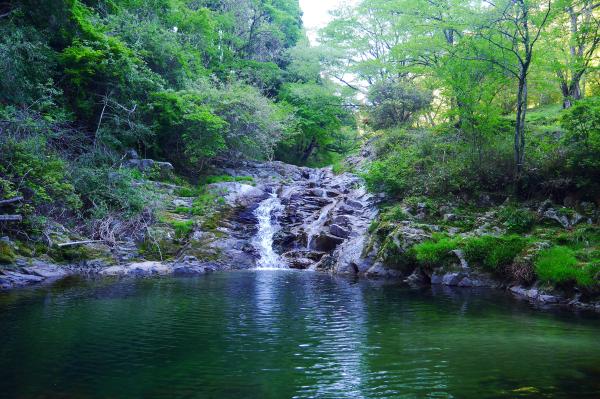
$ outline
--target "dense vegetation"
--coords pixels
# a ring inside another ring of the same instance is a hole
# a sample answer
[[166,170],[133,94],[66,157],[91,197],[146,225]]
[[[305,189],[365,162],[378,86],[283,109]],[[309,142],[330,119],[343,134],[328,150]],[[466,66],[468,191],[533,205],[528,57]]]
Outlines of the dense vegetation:
[[[471,263],[488,272],[521,281],[599,287],[600,237],[598,230],[600,195],[600,3],[595,0],[510,0],[465,2],[460,0],[362,0],[334,11],[332,21],[319,32],[319,46],[311,46],[303,29],[298,0],[12,0],[0,4],[0,200],[23,197],[14,210],[25,217],[21,224],[0,223],[1,231],[27,238],[42,237],[53,221],[84,227],[86,234],[104,239],[106,230],[125,232],[148,218],[146,205],[152,193],[141,182],[140,170],[120,167],[128,150],[133,149],[143,157],[172,163],[176,176],[145,169],[145,177],[181,183],[206,181],[211,167],[225,159],[279,160],[308,166],[333,165],[336,173],[358,167],[371,191],[387,193],[384,211],[371,230],[386,250],[397,244],[389,240],[406,220],[439,224],[443,231],[429,231],[427,240],[400,254],[392,251],[391,263],[399,267],[419,265],[426,269],[456,261],[451,250],[460,249]],[[195,196],[193,214],[207,213],[213,199],[199,187],[186,187]],[[368,159],[341,162],[361,144]],[[173,226],[178,236],[189,235],[191,226],[179,223]],[[497,230],[480,232],[477,219]]]
[[[463,251],[469,264],[505,279],[525,283],[539,281],[560,286],[578,285],[582,291],[599,291],[600,269],[597,204],[600,200],[600,88],[599,83],[600,3],[593,0],[511,0],[470,2],[450,0],[359,0],[354,7],[341,7],[320,35],[326,74],[346,88],[343,94],[365,98],[359,123],[370,148],[371,160],[362,171],[369,188],[389,194],[382,216],[370,229],[380,241],[380,255],[388,265],[410,272],[417,264],[426,270],[458,262],[453,250]],[[415,231],[430,238],[412,247]],[[555,208],[548,212],[542,201]]]
[[[40,234],[51,220],[100,221],[110,217],[131,217],[143,213],[144,191],[132,188],[136,172],[119,168],[124,154],[131,148],[144,157],[173,163],[177,174],[196,180],[219,158],[270,160],[276,156],[292,163],[322,164],[351,148],[354,120],[329,81],[321,77],[318,54],[312,53],[302,28],[301,13],[297,0],[120,0],[53,0],[49,1],[27,0],[0,3],[0,199],[22,196],[24,200],[15,210],[26,219],[13,233]],[[9,232],[15,226],[3,224],[0,228]]]

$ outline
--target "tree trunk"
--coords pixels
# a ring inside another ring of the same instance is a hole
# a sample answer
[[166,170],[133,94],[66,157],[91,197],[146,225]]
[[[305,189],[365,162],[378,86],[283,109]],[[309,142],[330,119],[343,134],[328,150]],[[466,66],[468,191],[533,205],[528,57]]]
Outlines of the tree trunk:
[[316,137],[313,137],[310,142],[309,145],[304,151],[301,158],[301,162],[304,164],[309,158],[314,150],[316,146],[317,140],[316,142]]
[[570,84],[565,83],[561,84],[561,89],[563,96],[563,109],[567,109],[571,107],[575,101],[580,100],[582,97],[581,93],[582,93],[580,86],[581,75],[577,74],[571,80]]
[[514,147],[514,154],[516,178],[520,177],[523,168],[525,144],[525,122],[527,107],[528,92],[527,83],[527,78],[526,73],[522,72],[519,78],[519,85],[517,99],[517,111],[515,128]]

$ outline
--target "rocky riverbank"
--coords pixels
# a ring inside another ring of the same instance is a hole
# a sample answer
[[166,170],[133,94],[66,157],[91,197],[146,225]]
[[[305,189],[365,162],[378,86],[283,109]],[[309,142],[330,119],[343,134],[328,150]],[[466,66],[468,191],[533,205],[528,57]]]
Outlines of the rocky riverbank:
[[[0,289],[8,289],[57,280],[72,275],[133,276],[175,275],[197,275],[219,270],[256,268],[261,257],[261,247],[255,241],[258,227],[257,210],[262,202],[275,197],[281,205],[269,211],[273,225],[271,241],[278,260],[290,268],[378,278],[399,278],[412,285],[432,285],[502,288],[515,295],[539,304],[558,304],[600,311],[600,300],[589,293],[546,285],[534,278],[532,262],[538,252],[549,244],[540,236],[509,265],[513,274],[499,273],[468,261],[457,240],[466,240],[472,237],[502,237],[510,228],[500,215],[507,204],[493,205],[489,198],[482,198],[481,210],[468,212],[454,203],[436,204],[409,199],[392,207],[381,205],[385,198],[368,193],[359,177],[350,173],[334,174],[330,168],[312,169],[275,162],[237,162],[230,165],[223,161],[216,171],[222,181],[207,184],[202,193],[188,193],[177,185],[147,182],[139,184],[152,184],[156,193],[153,209],[157,219],[144,233],[113,245],[84,239],[82,244],[65,248],[53,247],[67,261],[59,262],[51,256],[34,257],[16,256],[11,265],[0,269]],[[597,209],[584,213],[558,211],[546,201],[537,210],[538,217],[549,224],[549,234],[581,224],[592,225],[597,222]],[[415,258],[415,248],[441,234],[454,239],[454,247],[446,248],[438,263],[427,266]],[[69,250],[85,254],[85,259],[72,260],[62,252]],[[19,254],[18,244],[4,238],[3,246]],[[66,233],[53,238],[55,242],[70,241]]]

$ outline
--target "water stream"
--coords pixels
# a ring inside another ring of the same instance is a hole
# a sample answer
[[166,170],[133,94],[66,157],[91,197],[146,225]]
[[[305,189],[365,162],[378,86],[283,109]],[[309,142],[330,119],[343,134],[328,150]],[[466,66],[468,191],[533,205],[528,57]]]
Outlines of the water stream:
[[282,210],[282,205],[276,194],[272,194],[271,197],[263,201],[255,211],[255,215],[258,220],[258,230],[256,235],[253,240],[253,244],[261,256],[257,263],[257,269],[277,269],[286,268],[285,261],[273,250],[273,238],[280,226],[274,220],[274,215]]

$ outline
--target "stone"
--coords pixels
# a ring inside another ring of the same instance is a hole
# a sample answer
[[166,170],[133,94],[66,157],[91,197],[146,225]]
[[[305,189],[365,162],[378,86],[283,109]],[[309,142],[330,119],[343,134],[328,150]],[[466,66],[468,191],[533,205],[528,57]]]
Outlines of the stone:
[[455,214],[449,213],[447,213],[443,215],[443,220],[447,222],[455,221],[457,220],[457,216]]
[[350,199],[346,199],[345,204],[352,208],[356,209],[360,209],[364,207],[362,203],[358,201]]
[[346,238],[350,236],[351,230],[347,229],[346,229],[336,224],[334,224],[330,226],[330,233],[337,237]]
[[385,267],[382,263],[376,262],[373,266],[368,269],[365,274],[367,277],[374,278],[398,278],[402,277],[402,273],[400,271]]
[[334,250],[339,244],[343,242],[342,238],[329,234],[323,232],[315,237],[313,239],[311,243],[311,249],[324,252],[329,252]]

